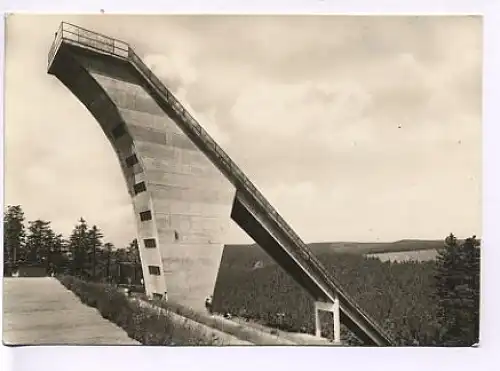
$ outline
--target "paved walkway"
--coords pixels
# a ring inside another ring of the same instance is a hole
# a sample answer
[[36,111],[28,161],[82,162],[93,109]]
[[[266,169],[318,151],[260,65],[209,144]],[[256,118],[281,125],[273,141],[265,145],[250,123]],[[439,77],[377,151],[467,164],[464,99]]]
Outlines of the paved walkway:
[[41,278],[3,278],[3,342],[7,345],[110,345],[141,344],[128,337],[125,331],[102,317],[97,310],[82,304],[78,298],[54,278],[45,277]]

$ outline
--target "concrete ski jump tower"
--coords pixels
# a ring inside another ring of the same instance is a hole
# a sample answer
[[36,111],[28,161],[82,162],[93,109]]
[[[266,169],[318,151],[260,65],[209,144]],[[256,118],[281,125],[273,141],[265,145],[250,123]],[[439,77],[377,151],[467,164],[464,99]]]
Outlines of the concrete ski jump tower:
[[56,76],[87,108],[96,119],[115,150],[132,200],[137,226],[137,232],[146,291],[148,295],[165,298],[195,309],[203,308],[205,298],[213,292],[224,245],[224,237],[231,218],[295,279],[315,300],[317,335],[320,326],[318,310],[333,312],[335,341],[340,341],[340,320],[366,343],[374,345],[391,345],[391,341],[374,321],[370,319],[342,289],[339,283],[327,272],[303,242],[236,165],[126,43],[67,23],[61,23],[48,56],[48,73]]

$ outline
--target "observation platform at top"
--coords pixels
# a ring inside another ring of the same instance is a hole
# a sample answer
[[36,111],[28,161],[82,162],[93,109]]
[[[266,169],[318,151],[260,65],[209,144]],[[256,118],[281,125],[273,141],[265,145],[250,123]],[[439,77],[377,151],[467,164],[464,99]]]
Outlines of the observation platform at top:
[[48,54],[48,64],[47,69],[49,73],[58,54],[59,49],[64,45],[71,45],[88,50],[95,53],[114,57],[127,62],[133,52],[128,43],[107,36],[66,22],[62,22],[54,36],[55,37]]
[[277,248],[287,256],[290,264],[279,262],[294,278],[303,277],[302,286],[319,302],[329,302],[340,301],[340,314],[347,323],[351,323],[371,343],[378,345],[391,345],[391,341],[387,338],[382,330],[344,291],[335,277],[331,276],[302,240],[233,161],[212,138],[136,54],[127,43],[83,28],[63,21],[59,27],[48,55],[48,73],[56,75],[65,68],[64,63],[57,63],[64,51],[85,50],[97,56],[123,62],[131,67],[142,77],[145,87],[164,110],[169,111],[176,117],[176,122],[180,128],[236,188],[236,200],[247,208],[246,215],[253,214],[275,240],[280,241],[277,247],[262,247],[268,252]]

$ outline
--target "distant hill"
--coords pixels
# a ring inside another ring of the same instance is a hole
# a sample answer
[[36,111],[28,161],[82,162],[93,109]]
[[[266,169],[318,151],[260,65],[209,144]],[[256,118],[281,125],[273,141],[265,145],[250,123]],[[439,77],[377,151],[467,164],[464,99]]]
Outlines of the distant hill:
[[[390,260],[434,260],[437,254],[436,250],[444,247],[444,240],[430,240],[405,239],[393,242],[320,242],[307,244],[311,251],[317,255],[336,253],[375,256],[379,258],[383,261]],[[256,244],[229,244],[225,246],[224,251],[230,250],[231,252],[226,259],[235,259],[232,263],[239,266],[243,265],[250,270],[261,267],[270,263],[274,263],[267,253]]]
[[[316,254],[320,254],[333,252],[344,253],[363,254],[361,255],[410,251],[433,250],[443,247],[443,240],[425,240],[405,239],[400,241],[390,242],[321,242],[308,244],[309,248]],[[255,255],[255,258],[263,257],[268,255],[263,250],[259,248],[257,244],[236,245],[226,245],[226,248],[235,249],[241,249],[246,251],[244,253]],[[256,251],[249,252],[249,248]]]
[[318,253],[331,252],[331,251],[343,253],[366,254],[375,254],[393,252],[411,251],[432,250],[443,247],[443,240],[419,240],[406,239],[394,242],[340,242],[316,243],[309,244],[311,250]]

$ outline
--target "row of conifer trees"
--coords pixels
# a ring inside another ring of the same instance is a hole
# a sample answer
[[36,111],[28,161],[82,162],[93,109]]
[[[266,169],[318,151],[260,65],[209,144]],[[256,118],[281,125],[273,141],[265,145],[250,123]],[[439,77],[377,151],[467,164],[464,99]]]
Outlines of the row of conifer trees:
[[67,274],[95,281],[105,281],[119,283],[139,284],[142,276],[137,240],[133,240],[127,247],[116,247],[110,242],[104,242],[104,236],[100,229],[95,225],[90,226],[85,219],[80,218],[70,235],[66,238],[61,234],[56,233],[53,229],[50,221],[40,220],[28,221],[26,226],[24,213],[20,205],[8,206],[4,214],[4,275],[9,275],[21,266],[34,266],[45,268],[47,274]]

